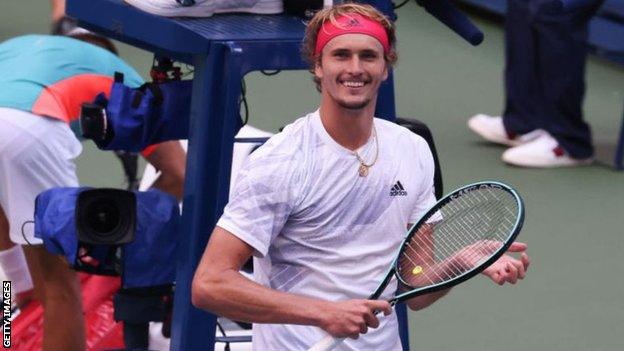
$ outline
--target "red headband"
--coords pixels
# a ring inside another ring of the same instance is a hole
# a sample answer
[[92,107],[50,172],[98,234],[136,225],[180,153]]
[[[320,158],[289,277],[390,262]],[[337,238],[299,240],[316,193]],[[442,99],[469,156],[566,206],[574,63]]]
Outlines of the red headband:
[[364,34],[373,37],[379,41],[382,45],[385,53],[389,52],[390,46],[388,36],[385,27],[380,23],[357,13],[341,16],[336,19],[337,24],[332,23],[332,21],[327,21],[323,23],[318,33],[315,51],[315,55],[320,54],[322,50],[329,41],[338,36],[346,34]]

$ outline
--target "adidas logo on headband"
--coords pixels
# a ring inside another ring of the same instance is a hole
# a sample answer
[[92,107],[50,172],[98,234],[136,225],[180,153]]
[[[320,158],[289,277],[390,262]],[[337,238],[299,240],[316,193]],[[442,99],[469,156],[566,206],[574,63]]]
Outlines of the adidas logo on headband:
[[357,18],[351,18],[347,24],[346,23],[346,27],[360,27],[361,25]]
[[325,45],[332,39],[338,36],[346,34],[363,34],[368,35],[378,40],[382,45],[385,53],[389,53],[390,45],[388,35],[384,26],[377,21],[357,13],[350,14],[341,16],[336,19],[336,25],[330,21],[324,22],[319,30],[315,50],[315,55],[320,54]]

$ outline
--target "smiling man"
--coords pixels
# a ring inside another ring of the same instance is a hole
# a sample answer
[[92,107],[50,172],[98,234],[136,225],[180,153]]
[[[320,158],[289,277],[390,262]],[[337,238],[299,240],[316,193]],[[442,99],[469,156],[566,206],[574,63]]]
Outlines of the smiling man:
[[[389,265],[409,223],[413,223],[435,203],[433,181],[434,166],[431,152],[423,139],[404,128],[374,116],[379,86],[387,78],[389,69],[396,61],[394,25],[370,5],[344,4],[320,11],[310,22],[306,31],[304,53],[311,64],[310,70],[321,94],[320,108],[289,125],[250,156],[240,173],[230,201],[212,234],[193,281],[193,303],[198,307],[232,319],[254,323],[253,350],[305,350],[326,334],[351,338],[339,346],[338,350],[401,350],[396,317],[376,318],[375,311],[391,314],[391,307],[385,300],[364,300],[376,287]],[[524,253],[520,260],[505,255],[484,273],[499,284],[523,278],[529,259]],[[446,293],[442,291],[410,300],[409,307],[416,310],[426,307]],[[254,282],[239,274],[239,269],[252,254],[255,258]],[[380,298],[389,298],[396,287],[396,282]],[[402,192],[391,192],[398,183]]]

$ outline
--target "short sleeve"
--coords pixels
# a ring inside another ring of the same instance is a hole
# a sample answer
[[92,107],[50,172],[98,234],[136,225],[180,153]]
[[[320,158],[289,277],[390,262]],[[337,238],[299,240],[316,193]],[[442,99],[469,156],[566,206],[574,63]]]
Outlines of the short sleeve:
[[415,223],[436,203],[434,181],[434,175],[435,169],[433,157],[430,148],[424,139],[414,136],[415,142],[415,150],[418,161],[417,166],[420,168],[416,174],[421,174],[420,186],[414,208],[410,216],[409,223]]
[[255,256],[264,257],[274,239],[280,232],[296,205],[296,201],[301,184],[301,177],[298,164],[294,155],[290,154],[281,154],[274,151],[266,152],[261,146],[245,163],[238,176],[229,202],[226,206],[223,214],[217,223],[218,226],[228,231],[251,246],[255,249]]

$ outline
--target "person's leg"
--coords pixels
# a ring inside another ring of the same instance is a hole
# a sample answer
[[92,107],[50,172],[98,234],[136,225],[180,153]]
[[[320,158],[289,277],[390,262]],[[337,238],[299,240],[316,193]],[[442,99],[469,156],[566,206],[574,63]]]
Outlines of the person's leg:
[[32,272],[35,288],[40,295],[44,310],[44,350],[84,350],[86,346],[85,337],[85,330],[79,282],[75,273],[69,267],[62,257],[49,254],[41,245],[41,240],[34,237],[33,215],[35,198],[39,193],[53,187],[66,186],[78,186],[73,159],[81,153],[81,146],[67,125],[63,122],[33,115],[22,111],[0,108],[0,129],[3,133],[0,143],[0,165],[3,175],[0,181],[5,200],[2,205],[7,213],[11,240],[22,245]]
[[536,73],[536,49],[535,34],[531,25],[531,15],[528,2],[524,0],[509,0],[507,14],[505,20],[505,69],[504,73],[505,95],[505,106],[503,114],[503,122],[507,133],[520,135],[528,133],[538,128],[535,121],[536,109],[538,102],[536,95],[538,81]]
[[582,107],[585,89],[585,68],[587,52],[588,22],[603,1],[595,0],[592,5],[574,12],[566,14],[545,14],[536,17],[535,27],[538,38],[538,62],[540,82],[539,91],[544,102],[538,112],[541,128],[549,132],[572,158],[583,159],[593,156],[593,150],[589,125],[583,120]]
[[8,280],[12,281],[12,290],[15,295],[15,302],[18,307],[22,307],[32,299],[33,295],[33,284],[27,263],[22,248],[11,240],[10,233],[8,206],[10,202],[9,198],[12,193],[9,188],[13,176],[10,164],[5,161],[8,157],[12,149],[11,140],[15,133],[14,129],[7,123],[2,123],[3,109],[0,113],[0,264]]
[[15,294],[15,303],[20,308],[24,306],[33,299],[33,285],[30,273],[21,247],[15,244],[10,240],[9,231],[9,223],[0,204],[0,264],[8,280],[12,281]]
[[0,251],[4,251],[10,249],[16,245],[10,240],[9,233],[9,224],[7,219],[0,203]]
[[61,350],[74,351],[81,351],[86,349],[85,323],[82,308],[81,290],[77,273],[71,269],[65,260],[60,256],[49,253],[42,245],[24,246],[24,250],[30,264],[42,274],[38,277],[34,276],[36,285],[43,287],[42,303],[44,310],[44,332],[43,351]]

